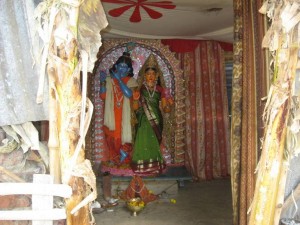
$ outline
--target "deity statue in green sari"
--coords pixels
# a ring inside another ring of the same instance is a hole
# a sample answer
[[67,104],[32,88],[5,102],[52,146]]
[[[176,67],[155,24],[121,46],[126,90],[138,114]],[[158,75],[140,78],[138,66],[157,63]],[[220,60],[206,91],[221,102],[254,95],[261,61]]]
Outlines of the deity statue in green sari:
[[165,88],[162,73],[159,67],[159,65],[154,55],[150,54],[140,71],[138,80],[139,84],[139,92],[136,92],[133,97],[133,108],[135,111],[137,122],[135,128],[135,134],[133,152],[131,167],[134,172],[138,174],[157,174],[161,173],[165,167],[165,163],[160,149],[162,139],[163,121],[162,110],[166,113],[170,112],[173,101],[168,89]]

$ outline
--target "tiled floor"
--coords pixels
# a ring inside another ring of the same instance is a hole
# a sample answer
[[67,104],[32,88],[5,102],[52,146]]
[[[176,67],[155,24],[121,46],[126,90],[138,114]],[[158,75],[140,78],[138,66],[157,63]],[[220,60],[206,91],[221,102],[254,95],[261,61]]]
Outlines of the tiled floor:
[[[96,213],[94,215],[97,225],[178,225],[232,225],[232,206],[231,193],[230,178],[225,179],[219,179],[211,181],[206,181],[197,182],[185,181],[184,186],[179,188],[178,193],[172,195],[168,193],[158,200],[149,203],[135,218],[126,207],[124,201],[119,201],[119,204],[109,210],[105,209],[101,209]],[[172,203],[169,199],[175,199],[177,203]]]

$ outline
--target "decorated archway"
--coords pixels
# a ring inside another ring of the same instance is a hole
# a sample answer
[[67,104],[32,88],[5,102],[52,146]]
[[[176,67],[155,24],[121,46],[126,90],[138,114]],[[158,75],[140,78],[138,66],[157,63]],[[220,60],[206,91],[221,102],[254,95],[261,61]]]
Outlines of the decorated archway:
[[100,82],[100,71],[108,72],[109,69],[118,58],[125,51],[127,43],[131,42],[135,43],[135,47],[130,54],[133,61],[134,77],[137,78],[140,69],[147,58],[151,53],[155,55],[163,73],[163,76],[166,87],[170,89],[175,102],[173,109],[170,114],[164,116],[164,129],[163,133],[164,141],[162,152],[167,165],[176,166],[180,166],[184,164],[185,157],[185,143],[184,139],[185,125],[185,94],[184,96],[185,88],[184,81],[182,77],[182,72],[180,68],[179,62],[175,57],[174,53],[171,52],[168,47],[164,45],[158,40],[120,39],[113,39],[115,40],[104,41],[103,44],[99,50],[92,75],[89,84],[89,96],[94,105],[94,113],[86,144],[87,155],[94,164],[94,168],[98,169],[101,162],[106,160],[106,156],[107,148],[102,128],[103,124],[103,103],[99,96]]

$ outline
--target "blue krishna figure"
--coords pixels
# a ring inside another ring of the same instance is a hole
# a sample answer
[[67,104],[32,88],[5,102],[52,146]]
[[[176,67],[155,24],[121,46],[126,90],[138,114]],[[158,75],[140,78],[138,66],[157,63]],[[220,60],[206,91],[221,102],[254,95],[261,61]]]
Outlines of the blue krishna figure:
[[113,165],[119,165],[123,163],[129,163],[130,159],[132,138],[131,126],[131,103],[134,90],[138,85],[136,81],[133,77],[132,59],[131,59],[129,51],[125,51],[118,59],[109,71],[109,77],[105,73],[101,73],[100,78],[100,97],[105,101],[104,116],[104,124],[103,128],[108,148],[109,158],[109,162]]

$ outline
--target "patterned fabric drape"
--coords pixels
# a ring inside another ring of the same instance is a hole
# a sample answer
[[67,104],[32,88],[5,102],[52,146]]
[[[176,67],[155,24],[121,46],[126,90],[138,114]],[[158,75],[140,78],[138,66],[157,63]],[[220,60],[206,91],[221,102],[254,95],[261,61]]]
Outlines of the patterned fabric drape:
[[229,126],[228,103],[226,91],[226,80],[224,64],[224,52],[218,43],[213,41],[199,41],[198,45],[194,51],[186,53],[178,53],[178,57],[181,61],[181,66],[183,70],[186,84],[186,160],[186,166],[192,174],[195,180],[210,180],[219,177],[225,177],[229,175],[229,160],[230,156],[229,139]]
[[262,136],[262,124],[261,117],[264,105],[261,100],[266,94],[267,87],[265,67],[265,60],[261,46],[263,34],[263,18],[258,12],[262,1],[248,1],[234,0],[235,22],[234,62],[232,88],[232,111],[231,134],[231,171],[234,219],[233,225],[246,225],[248,220],[247,213],[254,195],[255,181],[255,170],[259,154],[259,140]]

